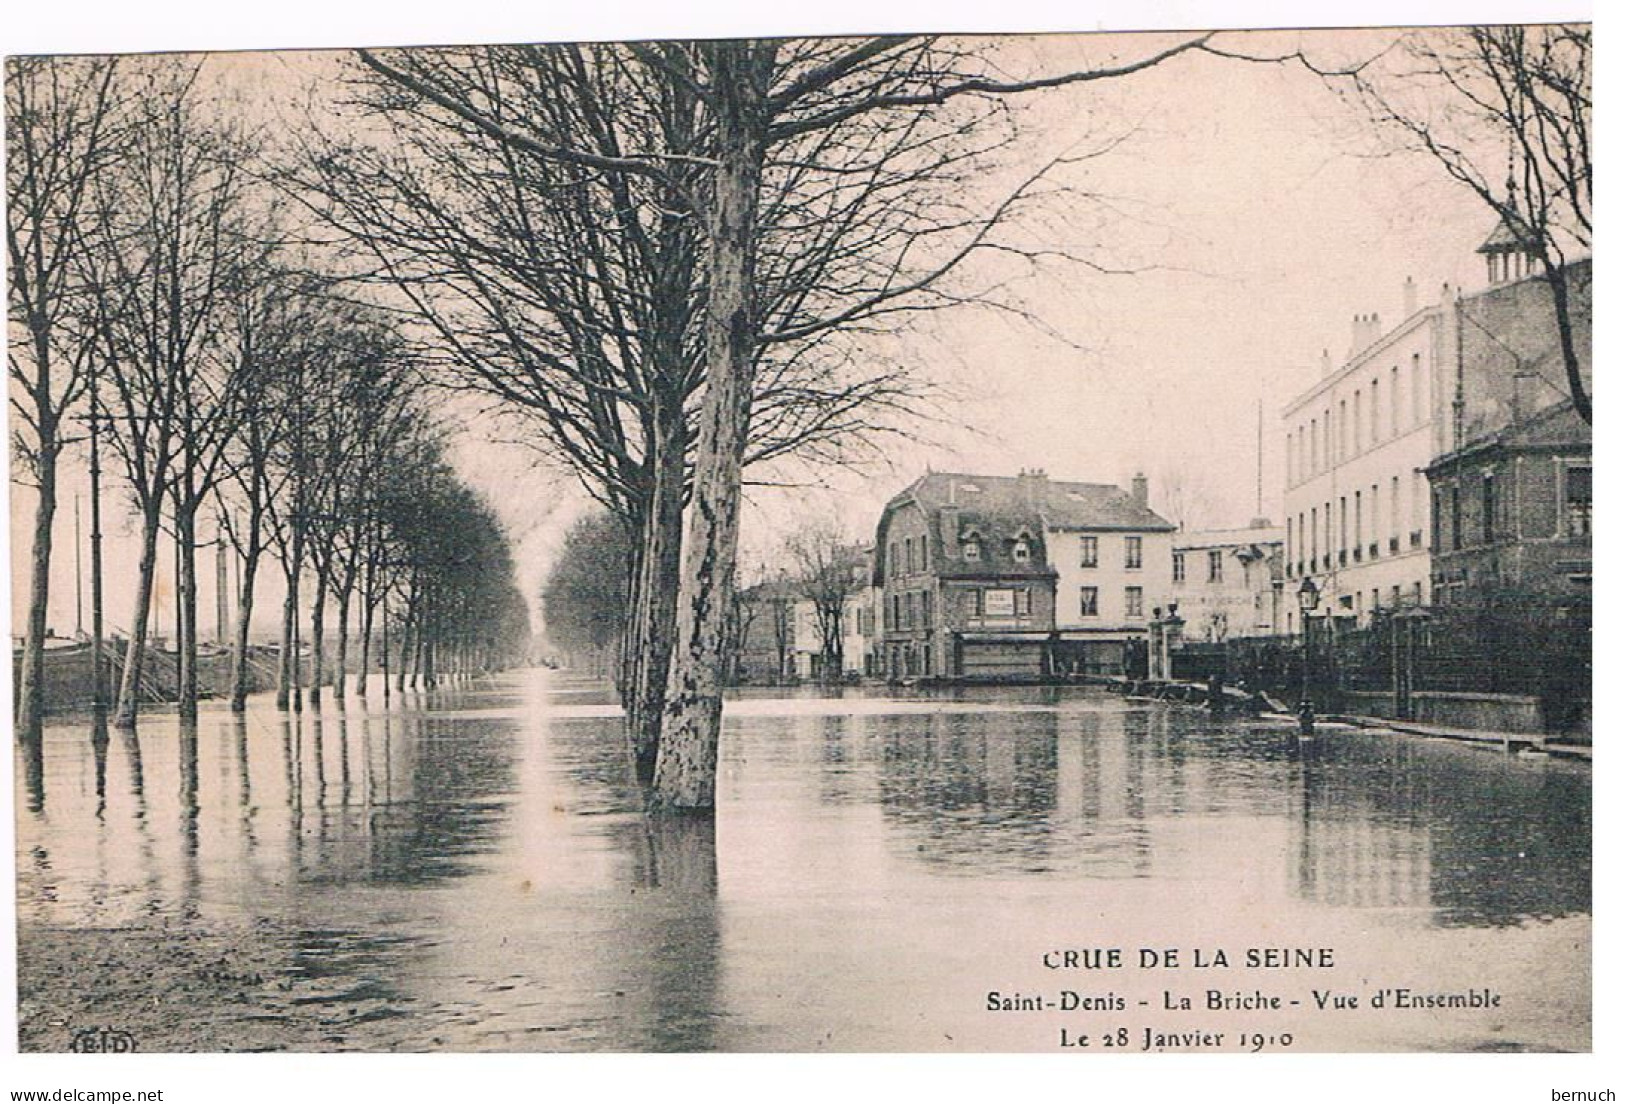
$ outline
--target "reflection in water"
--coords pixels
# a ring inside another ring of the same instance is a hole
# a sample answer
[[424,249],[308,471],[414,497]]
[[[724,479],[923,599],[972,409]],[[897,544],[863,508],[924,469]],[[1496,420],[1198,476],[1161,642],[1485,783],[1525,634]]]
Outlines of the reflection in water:
[[[720,818],[645,818],[616,718],[581,708],[605,697],[529,675],[487,684],[288,714],[252,702],[244,715],[206,710],[196,727],[155,715],[116,742],[76,724],[47,728],[40,757],[19,745],[18,906],[25,933],[83,929],[182,932],[224,933],[222,956],[253,954],[234,974],[235,995],[214,1004],[163,990],[165,1025],[222,1016],[267,1045],[425,1049],[929,1048],[951,1045],[896,1018],[900,1006],[957,1017],[964,1009],[909,987],[953,982],[942,962],[1023,941],[1027,929],[1075,939],[1077,923],[1173,902],[1196,914],[1218,894],[1248,893],[1248,907],[1293,931],[1391,929],[1396,946],[1434,939],[1427,961],[1460,958],[1462,929],[1528,929],[1590,912],[1590,776],[1587,768],[1370,733],[1331,732],[1306,745],[1279,725],[1055,689],[969,690],[888,700],[871,687],[854,693],[849,712],[826,689],[779,699],[756,691],[726,723]],[[1372,1045],[1408,1047],[1407,1040],[1374,1035]],[[1004,1041],[1018,1050],[1040,1044],[1015,1034]]]
[[24,780],[26,799],[26,806],[29,812],[37,815],[44,813],[45,803],[45,784],[44,743],[43,739],[25,739],[18,740],[19,751],[24,760],[23,769],[20,773]]

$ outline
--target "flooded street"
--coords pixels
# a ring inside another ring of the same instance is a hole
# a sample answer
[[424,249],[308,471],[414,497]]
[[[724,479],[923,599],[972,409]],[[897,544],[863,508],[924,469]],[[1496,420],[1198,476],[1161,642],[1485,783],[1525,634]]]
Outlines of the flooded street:
[[[65,1050],[89,1027],[128,1033],[140,1049],[1054,1051],[1064,1038],[1125,1032],[1138,1051],[1148,1031],[1227,1030],[1226,1051],[1255,1029],[1297,1051],[1590,1048],[1590,767],[1384,733],[1330,730],[1303,747],[1288,726],[1076,690],[1008,689],[896,698],[879,689],[755,692],[728,703],[717,821],[648,822],[641,814],[610,693],[547,671],[524,671],[442,691],[286,718],[258,697],[244,718],[209,703],[192,737],[160,714],[97,753],[82,722],[47,728],[42,765],[16,757],[20,1020],[24,1050]],[[1373,1009],[1373,993],[1406,987],[1417,993],[1493,992],[1491,1008]],[[1247,949],[1328,948],[1329,962],[1313,969],[1244,968]],[[1129,962],[1119,969],[1049,969],[1047,951],[1120,947]],[[1205,1011],[1209,991],[1283,997],[1280,1010]],[[1050,1009],[1062,991],[1122,999],[1123,1011]],[[1041,997],[1038,1010],[990,1011],[990,993]],[[1313,990],[1360,995],[1357,1007],[1317,1009]],[[1177,949],[1177,965],[1142,966],[1141,949]]]

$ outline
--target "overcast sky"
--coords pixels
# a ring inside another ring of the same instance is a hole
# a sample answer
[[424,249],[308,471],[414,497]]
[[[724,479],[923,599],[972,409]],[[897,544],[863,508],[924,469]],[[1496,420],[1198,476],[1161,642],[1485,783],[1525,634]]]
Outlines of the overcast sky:
[[[1259,403],[1263,411],[1263,513],[1278,520],[1282,478],[1279,409],[1317,376],[1323,348],[1339,362],[1348,350],[1352,315],[1378,311],[1386,328],[1400,321],[1401,283],[1412,276],[1426,305],[1446,282],[1472,289],[1483,282],[1475,247],[1492,228],[1486,211],[1427,162],[1377,156],[1355,118],[1313,76],[1301,70],[1189,55],[1129,79],[1024,97],[1020,109],[1026,155],[1031,160],[1127,138],[1066,178],[1086,198],[1025,230],[1132,273],[1106,276],[1079,265],[1050,272],[1021,285],[1022,304],[1043,327],[968,309],[938,314],[884,351],[961,396],[915,445],[889,449],[885,466],[824,475],[825,487],[750,490],[742,554],[746,572],[771,566],[785,527],[810,513],[835,514],[855,537],[868,534],[884,501],[927,468],[1001,474],[1042,466],[1053,478],[1125,484],[1137,469],[1150,475],[1154,506],[1171,478],[1182,479],[1207,525],[1243,525],[1255,511]],[[527,593],[536,594],[566,525],[587,507],[569,477],[537,468],[523,450],[490,446],[476,423],[455,451],[464,473],[490,495],[516,539]],[[1139,57],[1167,38],[1052,36],[986,41],[1014,65],[1068,68],[1106,52]],[[50,622],[63,634],[74,629],[73,505],[79,474],[70,466],[60,496]],[[1227,35],[1230,49],[1262,52],[1299,44],[1321,56],[1357,55],[1380,48],[1384,32]],[[128,624],[136,528],[118,499],[109,508],[109,618],[114,625]],[[31,495],[13,489],[13,628],[22,624]],[[201,625],[212,634],[212,559],[204,557]],[[277,590],[261,589],[265,626],[273,624]],[[160,591],[169,593],[168,564],[160,571]]]

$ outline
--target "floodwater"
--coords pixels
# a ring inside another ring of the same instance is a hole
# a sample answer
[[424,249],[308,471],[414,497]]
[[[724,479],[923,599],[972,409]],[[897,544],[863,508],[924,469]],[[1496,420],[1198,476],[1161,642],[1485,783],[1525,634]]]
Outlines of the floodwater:
[[[141,1050],[1077,1050],[1579,1050],[1590,1049],[1590,767],[1387,733],[1329,729],[1302,745],[1290,726],[1078,690],[755,692],[727,705],[717,819],[645,819],[607,692],[540,669],[403,698],[288,718],[258,699],[241,719],[210,705],[191,735],[160,714],[97,750],[82,722],[48,728],[41,763],[16,752],[20,1025],[24,1049],[63,1050],[90,1028],[119,1034]],[[1433,994],[1469,1007],[1410,1008]]]

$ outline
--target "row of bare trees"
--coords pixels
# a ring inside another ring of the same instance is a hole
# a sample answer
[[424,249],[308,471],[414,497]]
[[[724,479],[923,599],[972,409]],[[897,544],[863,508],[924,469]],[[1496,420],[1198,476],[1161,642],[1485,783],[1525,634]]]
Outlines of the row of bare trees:
[[[290,231],[280,196],[261,171],[260,139],[221,106],[221,91],[198,59],[15,59],[7,86],[11,325],[25,338],[10,355],[16,444],[37,493],[28,626],[19,676],[18,732],[37,737],[43,706],[43,656],[58,465],[64,449],[84,441],[91,458],[95,697],[99,717],[108,706],[102,647],[100,489],[104,457],[112,460],[139,521],[139,564],[116,696],[116,723],[133,726],[141,700],[160,535],[167,532],[177,548],[177,687],[182,718],[195,718],[199,696],[197,613],[200,524],[211,515],[241,562],[231,690],[232,708],[242,709],[250,686],[249,631],[260,568],[271,558],[281,570],[284,594],[279,705],[303,705],[303,650],[309,645],[309,696],[318,701],[325,682],[345,694],[353,611],[359,617],[363,672],[371,667],[374,630],[396,617],[406,665],[432,681],[437,666],[475,667],[521,645],[523,614],[505,538],[490,512],[452,473],[426,405],[421,371],[395,317],[347,297]],[[327,653],[328,601],[337,605],[336,657]],[[300,634],[301,601],[309,613],[308,641]]]

